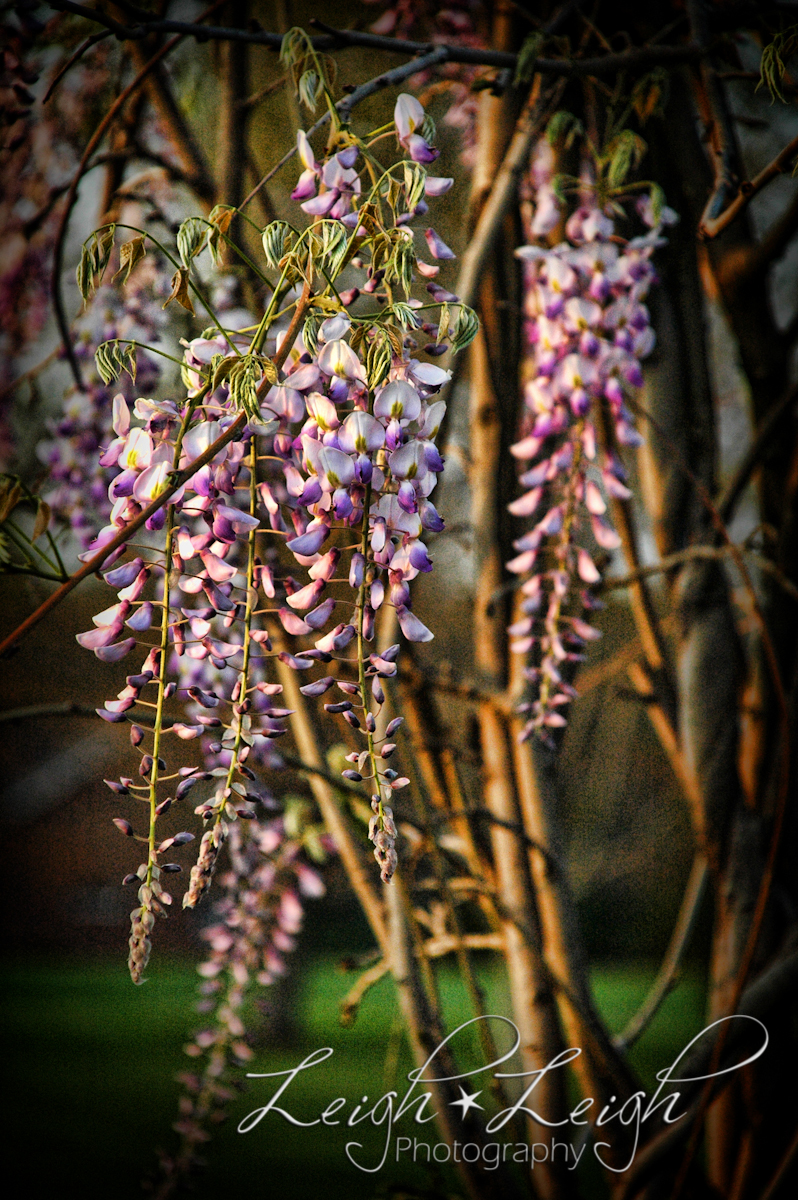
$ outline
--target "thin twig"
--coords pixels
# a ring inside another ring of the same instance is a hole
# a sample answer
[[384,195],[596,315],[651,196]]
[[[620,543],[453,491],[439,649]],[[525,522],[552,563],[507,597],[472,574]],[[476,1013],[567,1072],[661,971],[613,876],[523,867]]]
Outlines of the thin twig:
[[42,105],[46,104],[51,97],[58,84],[68,71],[84,54],[89,48],[112,35],[110,30],[104,30],[87,38],[69,58],[56,74],[42,99]]
[[[130,84],[117,97],[95,130],[85,149],[68,191],[65,206],[54,241],[53,258],[52,295],[56,318],[63,344],[77,387],[83,389],[83,380],[72,342],[61,289],[61,280],[64,247],[69,219],[77,197],[78,187],[96,147],[131,95],[138,89],[149,73],[179,42],[184,34],[180,34],[169,41],[147,61]],[[201,20],[224,4],[227,0],[217,0],[196,19]]]
[[698,236],[705,240],[710,240],[716,237],[734,221],[753,199],[771,180],[784,173],[789,163],[798,153],[798,134],[790,142],[754,179],[741,183],[737,194],[733,201],[713,219],[703,215],[698,228]]
[[597,590],[604,591],[623,589],[640,580],[659,574],[665,573],[689,562],[704,560],[722,561],[737,552],[746,554],[754,560],[756,566],[773,577],[787,594],[798,601],[798,587],[787,578],[775,563],[748,547],[735,544],[719,547],[715,546],[695,545],[673,553],[653,564],[642,565],[622,576],[606,577]]
[[798,397],[798,385],[792,384],[762,420],[740,464],[716,501],[718,511],[724,521],[728,522],[738,499],[745,487],[760,457],[776,430],[779,420]]
[[[412,75],[423,71],[436,64],[446,61],[446,47],[437,47],[429,51],[426,55],[380,75],[358,87],[335,105],[336,110],[343,121],[347,122],[354,107],[370,96],[388,87],[397,86]],[[263,177],[242,202],[239,208],[243,209],[254,197],[297,153],[294,145]],[[327,124],[332,115],[328,109],[306,132],[309,138]]]
[[[663,1159],[672,1154],[690,1133],[690,1121],[696,1114],[700,1103],[697,1099],[678,1121],[671,1124],[640,1147],[633,1163],[621,1181],[615,1195],[617,1200],[629,1200],[640,1195],[645,1182],[650,1179]],[[762,1019],[780,998],[793,994],[798,978],[798,951],[793,951],[767,967],[741,995],[737,1009],[738,1014]],[[738,1033],[732,1021],[726,1021],[698,1044],[689,1058],[680,1062],[682,1102],[689,1102],[701,1081],[706,1080],[713,1098],[734,1080],[735,1072],[728,1071],[718,1076],[711,1074],[717,1069],[713,1065],[720,1042]]]
[[[696,86],[696,95],[699,109],[705,124],[705,136],[714,174],[713,187],[699,224],[699,230],[708,222],[718,217],[736,190],[739,180],[734,131],[722,86],[706,55],[700,63],[700,86]],[[694,42],[706,50],[710,40],[705,0],[686,0],[686,6]]]
[[340,1003],[339,1007],[340,1013],[339,1018],[342,1025],[350,1025],[355,1019],[363,998],[367,992],[379,982],[390,970],[390,963],[382,957],[377,963],[365,970],[346,996]]
[[677,972],[695,926],[708,875],[708,870],[705,858],[700,853],[694,860],[669,945],[657,975],[646,998],[640,1008],[627,1024],[622,1033],[613,1040],[617,1049],[624,1051],[636,1042],[648,1026],[675,984]]

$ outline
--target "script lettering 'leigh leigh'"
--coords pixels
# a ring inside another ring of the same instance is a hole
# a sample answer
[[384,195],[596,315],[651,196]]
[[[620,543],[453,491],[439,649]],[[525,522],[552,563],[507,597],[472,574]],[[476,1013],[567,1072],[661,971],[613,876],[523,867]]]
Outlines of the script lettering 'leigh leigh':
[[[501,1162],[528,1163],[532,1170],[537,1163],[558,1160],[575,1170],[586,1147],[585,1129],[591,1126],[593,1155],[606,1169],[621,1174],[633,1164],[643,1126],[654,1118],[666,1124],[674,1124],[686,1115],[681,1092],[670,1088],[692,1085],[740,1070],[762,1056],[770,1041],[765,1026],[755,1018],[740,1014],[713,1022],[689,1042],[670,1066],[656,1073],[658,1085],[652,1096],[640,1090],[620,1101],[614,1097],[597,1112],[598,1104],[589,1096],[579,1102],[567,1116],[555,1121],[535,1109],[535,1091],[549,1072],[561,1070],[581,1054],[579,1047],[563,1051],[539,1070],[528,1072],[504,1072],[497,1069],[512,1059],[520,1044],[519,1030],[509,1018],[493,1015],[474,1018],[455,1028],[420,1067],[408,1072],[408,1087],[402,1096],[396,1091],[385,1092],[374,1101],[363,1095],[356,1103],[338,1095],[314,1116],[300,1116],[289,1107],[291,1083],[304,1072],[318,1068],[335,1053],[331,1047],[315,1050],[286,1072],[248,1073],[249,1078],[282,1080],[268,1101],[245,1116],[238,1125],[238,1133],[249,1133],[271,1114],[301,1128],[344,1126],[351,1129],[365,1123],[381,1130],[381,1142],[376,1151],[365,1150],[362,1142],[348,1141],[344,1147],[347,1158],[358,1170],[372,1174],[384,1167],[394,1145],[394,1161],[433,1162],[480,1162],[485,1170],[497,1169]],[[485,1120],[484,1131],[489,1139],[518,1117],[530,1119],[538,1126],[558,1131],[550,1140],[525,1143],[495,1141],[438,1143],[400,1135],[396,1128],[401,1119],[422,1127],[435,1119],[434,1096],[424,1085],[446,1084],[468,1079],[481,1085],[482,1090],[469,1093],[460,1085],[461,1098],[451,1102],[462,1118],[473,1109],[485,1111],[477,1099],[491,1079],[521,1081],[521,1092],[513,1103]],[[513,1044],[499,1059],[481,1068],[455,1076],[436,1076],[436,1063],[444,1046],[478,1021],[497,1022],[511,1032]],[[711,1043],[725,1022],[746,1023],[757,1047],[745,1059],[710,1074],[678,1074],[679,1065],[705,1037]],[[607,1160],[613,1145],[602,1137],[610,1136],[614,1122],[632,1131],[632,1148],[626,1163],[611,1165]],[[573,1129],[574,1142],[562,1137]]]

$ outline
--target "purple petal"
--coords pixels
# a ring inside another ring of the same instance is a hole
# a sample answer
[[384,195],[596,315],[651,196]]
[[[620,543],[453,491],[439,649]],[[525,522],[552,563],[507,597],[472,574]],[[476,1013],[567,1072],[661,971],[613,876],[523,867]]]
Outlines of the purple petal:
[[106,663],[111,663],[118,662],[127,655],[136,643],[134,638],[129,638],[114,645],[96,648],[94,652],[97,658]]
[[453,260],[456,256],[452,251],[440,237],[434,229],[430,227],[425,232],[425,237],[431,253],[434,258],[441,260]]
[[418,643],[431,641],[435,636],[408,608],[396,609],[399,624],[405,637],[412,642]]

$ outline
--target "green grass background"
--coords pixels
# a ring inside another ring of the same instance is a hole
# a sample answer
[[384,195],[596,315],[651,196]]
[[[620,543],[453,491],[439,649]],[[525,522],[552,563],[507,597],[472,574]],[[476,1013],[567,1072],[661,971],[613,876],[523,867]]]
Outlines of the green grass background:
[[[175,1119],[178,1088],[173,1076],[190,1065],[181,1048],[201,1020],[194,1011],[196,976],[188,962],[163,958],[152,966],[146,986],[133,988],[121,963],[72,964],[56,960],[12,963],[3,969],[3,1027],[6,1033],[7,1173],[21,1167],[27,1194],[59,1198],[140,1197],[142,1178],[154,1163],[154,1147],[172,1147],[171,1122]],[[291,1200],[359,1200],[432,1185],[436,1194],[446,1195],[450,1185],[402,1159],[372,1176],[358,1172],[345,1160],[344,1142],[354,1137],[370,1147],[370,1163],[378,1160],[379,1133],[328,1128],[296,1129],[272,1113],[246,1136],[235,1131],[240,1119],[274,1094],[275,1081],[252,1081],[206,1149],[210,1166],[196,1182],[196,1197],[287,1197]],[[331,1059],[296,1078],[285,1098],[286,1107],[303,1119],[311,1120],[336,1096],[346,1097],[345,1117],[364,1094],[374,1102],[392,1085],[403,1095],[409,1061],[403,1047],[392,985],[386,979],[367,994],[355,1024],[343,1029],[338,1021],[338,1005],[355,979],[320,957],[306,964],[292,999],[295,1032],[290,1045],[270,1046],[266,1025],[249,1070],[265,1072],[291,1069],[310,1051],[326,1045],[335,1048]],[[688,975],[670,996],[632,1054],[648,1092],[655,1088],[654,1072],[668,1065],[702,1025],[703,991],[700,980]],[[620,1030],[642,1000],[654,972],[643,964],[598,969],[593,979],[598,1001],[613,1030]],[[454,973],[442,973],[442,994],[449,1021],[455,1024],[471,1016]],[[492,1013],[511,1014],[499,977],[486,966],[482,973]],[[432,1126],[411,1129],[422,1141],[437,1142]],[[467,1090],[479,1090],[479,1078]]]

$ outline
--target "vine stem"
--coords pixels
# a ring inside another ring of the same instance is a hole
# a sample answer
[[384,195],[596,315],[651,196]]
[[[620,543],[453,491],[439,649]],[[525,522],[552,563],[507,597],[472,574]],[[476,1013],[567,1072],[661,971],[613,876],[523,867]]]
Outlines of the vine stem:
[[[365,672],[364,645],[364,626],[366,595],[368,580],[367,570],[364,570],[364,577],[358,592],[357,611],[357,638],[358,678],[361,702],[364,714],[364,722],[370,710]],[[370,769],[376,786],[379,803],[379,812],[380,830],[383,826],[383,807],[382,786],[379,776],[373,734],[366,724],[366,730]],[[370,481],[366,486],[364,500],[360,551],[367,563],[368,541],[368,519],[371,503],[372,485]]]
[[[158,687],[153,725],[152,765],[149,783],[149,804],[148,857],[146,885],[151,887],[156,854],[155,847],[157,812],[157,787],[159,775],[159,758],[163,721],[171,609],[170,602],[170,578],[172,573],[174,524],[175,508],[171,503],[167,508],[165,528],[164,559],[164,577],[158,673]],[[173,457],[173,469],[178,467],[181,454],[183,439],[197,403],[193,401],[187,408],[177,435]]]
[[148,837],[148,862],[146,882],[151,887],[155,862],[155,847],[157,812],[157,790],[159,767],[159,756],[165,693],[170,620],[170,581],[173,557],[174,505],[168,505],[166,523],[163,597],[158,675],[158,687],[154,720],[152,755],[152,765],[149,784],[149,795],[150,813]]
[[[254,575],[256,540],[256,528],[249,531],[246,583],[247,593],[244,618],[243,660],[239,676],[238,705],[242,706],[247,696],[249,668],[252,640],[251,629],[253,610]],[[218,827],[224,813],[225,803],[230,794],[232,783],[244,737],[244,721],[245,715],[242,711],[238,716],[238,724],[222,797],[213,824]],[[253,435],[250,448],[250,464],[249,507],[250,515],[255,516],[257,512],[258,499],[257,494],[257,437]]]

